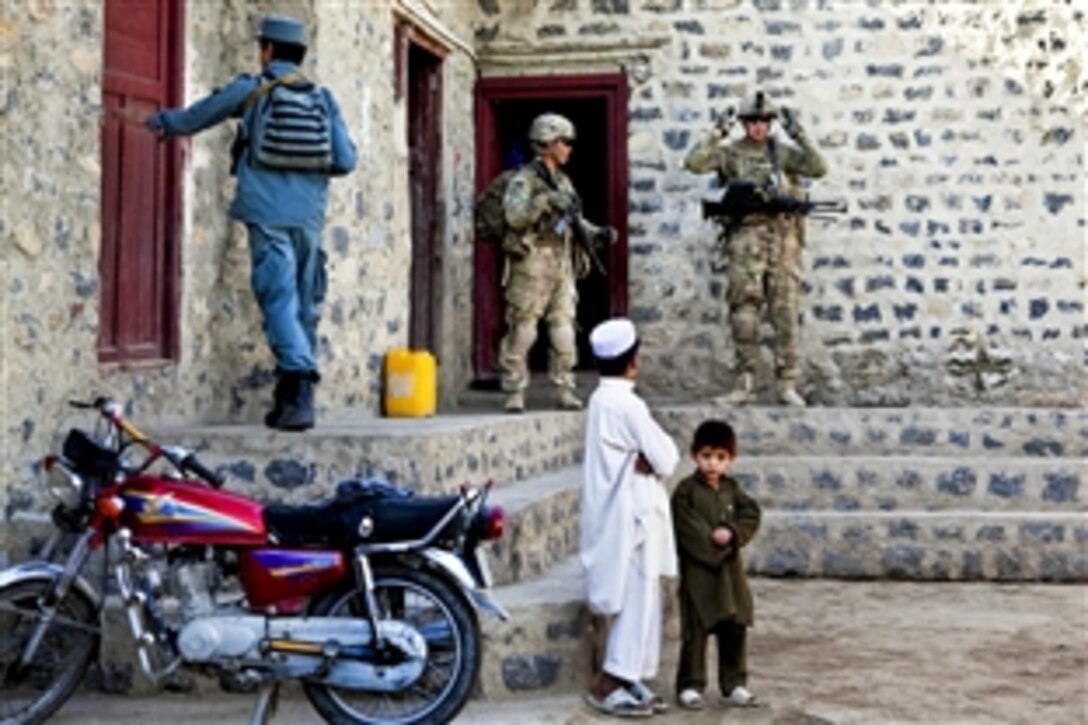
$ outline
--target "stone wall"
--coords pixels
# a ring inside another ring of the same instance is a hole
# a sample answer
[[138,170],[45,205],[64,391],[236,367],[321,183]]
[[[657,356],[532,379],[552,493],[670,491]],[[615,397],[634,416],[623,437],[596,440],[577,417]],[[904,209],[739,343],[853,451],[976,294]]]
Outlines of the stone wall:
[[[0,157],[0,306],[0,411],[0,501],[6,518],[34,504],[36,460],[56,446],[69,424],[91,422],[67,409],[67,400],[106,394],[128,403],[135,420],[151,426],[180,422],[257,422],[270,399],[274,362],[260,330],[260,317],[249,286],[249,254],[245,230],[226,216],[235,189],[227,161],[234,125],[227,122],[184,143],[180,356],[176,361],[133,367],[99,365],[96,351],[100,286],[98,264],[101,230],[99,122],[102,102],[103,4],[98,0],[32,0],[0,6],[0,118],[5,152]],[[363,3],[287,0],[268,2],[186,2],[184,100],[191,103],[240,72],[256,72],[255,27],[262,12],[288,12],[308,22],[312,44],[303,69],[335,91],[360,153],[357,172],[332,182],[324,243],[329,255],[330,290],[319,335],[324,382],[318,394],[324,420],[378,415],[381,359],[387,348],[407,343],[410,252],[405,102],[394,93],[394,29],[397,16],[444,34],[444,158],[440,192],[447,215],[444,245],[445,333],[440,351],[442,388],[446,394],[467,380],[470,348],[453,330],[471,328],[471,241],[469,237],[473,171],[471,14],[459,6],[411,4],[415,11],[403,11],[401,0]]]
[[[695,177],[680,168],[686,153],[719,113],[758,87],[796,109],[832,168],[828,176],[810,186],[813,198],[846,199],[850,213],[836,223],[812,222],[808,226],[803,314],[806,396],[820,405],[1000,404],[1084,404],[1085,334],[1084,138],[1086,114],[1083,58],[1084,11],[1060,2],[949,3],[776,0],[556,0],[536,3],[482,1],[477,32],[482,66],[496,73],[626,70],[630,79],[630,311],[645,336],[642,383],[650,392],[681,397],[719,392],[728,387],[732,352],[726,328],[724,278],[709,270],[716,233],[712,222],[701,221],[699,200],[719,194],[712,177]],[[525,48],[533,48],[531,64],[522,60]]]

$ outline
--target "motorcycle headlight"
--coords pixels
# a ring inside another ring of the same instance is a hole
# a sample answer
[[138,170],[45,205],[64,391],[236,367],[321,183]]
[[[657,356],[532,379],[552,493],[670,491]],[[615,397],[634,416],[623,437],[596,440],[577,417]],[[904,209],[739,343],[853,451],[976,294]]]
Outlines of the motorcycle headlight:
[[82,478],[70,468],[66,462],[59,458],[50,456],[45,459],[44,464],[46,475],[46,486],[52,496],[58,500],[64,507],[75,508],[79,505],[84,484]]

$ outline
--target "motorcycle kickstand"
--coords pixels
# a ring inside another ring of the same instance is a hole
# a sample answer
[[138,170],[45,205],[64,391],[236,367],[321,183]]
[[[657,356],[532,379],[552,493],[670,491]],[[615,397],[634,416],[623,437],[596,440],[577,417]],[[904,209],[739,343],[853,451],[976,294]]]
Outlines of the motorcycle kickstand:
[[279,682],[275,682],[270,685],[261,687],[249,723],[252,725],[268,725],[277,710],[279,693]]

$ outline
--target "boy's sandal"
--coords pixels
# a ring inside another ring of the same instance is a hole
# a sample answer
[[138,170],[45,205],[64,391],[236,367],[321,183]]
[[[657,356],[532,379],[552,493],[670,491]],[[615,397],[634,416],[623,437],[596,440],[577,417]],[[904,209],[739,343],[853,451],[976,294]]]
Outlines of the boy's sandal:
[[701,694],[696,690],[688,688],[680,692],[677,699],[680,706],[685,709],[692,710],[699,710],[703,709],[705,703]]
[[651,708],[655,714],[660,714],[668,711],[668,705],[663,698],[653,692],[650,688],[640,681],[634,681],[629,684],[627,689],[640,703]]
[[603,699],[597,698],[592,692],[585,695],[585,701],[591,707],[605,714],[624,718],[645,717],[652,716],[653,710],[649,707],[637,701],[628,690],[621,686],[616,688]]

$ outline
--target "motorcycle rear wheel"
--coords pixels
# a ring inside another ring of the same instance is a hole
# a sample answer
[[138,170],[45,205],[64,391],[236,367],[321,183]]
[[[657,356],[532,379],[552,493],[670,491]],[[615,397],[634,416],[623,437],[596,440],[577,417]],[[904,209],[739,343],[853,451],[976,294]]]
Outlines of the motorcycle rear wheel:
[[[480,642],[476,614],[458,588],[429,572],[405,568],[381,568],[374,571],[375,597],[379,605],[378,619],[396,619],[415,626],[424,634],[428,648],[427,663],[422,677],[406,690],[393,693],[366,692],[335,687],[312,682],[304,683],[304,689],[313,706],[327,722],[339,725],[374,723],[405,725],[420,723],[446,723],[453,719],[465,705],[476,682],[481,662]],[[356,589],[334,591],[314,604],[311,614],[325,616],[363,617],[365,612],[364,596]]]
[[65,703],[82,680],[98,642],[97,613],[94,605],[83,593],[73,588],[56,606],[56,617],[44,636],[29,667],[16,668],[26,645],[40,619],[39,604],[53,587],[53,580],[41,579],[15,583],[0,589],[0,722],[22,725],[35,725],[48,719]]

